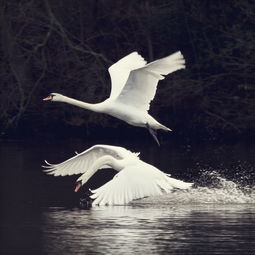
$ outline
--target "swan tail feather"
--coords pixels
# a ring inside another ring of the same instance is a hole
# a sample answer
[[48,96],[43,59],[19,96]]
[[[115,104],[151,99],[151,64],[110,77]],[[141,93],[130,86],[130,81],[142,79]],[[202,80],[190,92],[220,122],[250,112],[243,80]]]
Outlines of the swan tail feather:
[[158,128],[159,129],[163,130],[164,131],[168,131],[166,132],[171,131],[173,131],[171,129],[159,123]]

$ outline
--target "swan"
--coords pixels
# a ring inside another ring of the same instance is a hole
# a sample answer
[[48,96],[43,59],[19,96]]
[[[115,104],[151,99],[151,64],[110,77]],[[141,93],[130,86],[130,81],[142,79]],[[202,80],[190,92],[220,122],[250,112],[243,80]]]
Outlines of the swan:
[[67,175],[82,174],[76,181],[75,193],[100,169],[111,168],[118,172],[111,180],[100,187],[91,191],[90,199],[93,199],[92,205],[124,205],[136,199],[140,199],[146,197],[160,195],[171,192],[174,188],[183,189],[189,189],[193,184],[185,182],[172,178],[167,174],[161,171],[155,167],[139,159],[139,153],[134,153],[122,147],[107,145],[95,145],[90,148],[80,153],[76,153],[74,157],[70,158],[63,162],[58,164],[51,164],[45,161],[44,172],[56,176],[65,176]]
[[185,61],[183,56],[179,50],[178,52],[166,57],[147,64],[143,57],[136,52],[134,52],[126,56],[108,68],[111,79],[111,90],[110,97],[101,103],[91,104],[68,97],[58,93],[52,93],[47,97],[42,100],[47,101],[47,100],[54,101],[63,102],[83,108],[96,112],[107,114],[122,120],[131,125],[141,127],[147,128],[159,146],[159,143],[156,131],[159,129],[167,131],[171,131],[171,129],[161,124],[148,113],[150,107],[150,103],[153,99],[155,95],[158,81],[164,79],[164,76],[177,70],[185,68]]

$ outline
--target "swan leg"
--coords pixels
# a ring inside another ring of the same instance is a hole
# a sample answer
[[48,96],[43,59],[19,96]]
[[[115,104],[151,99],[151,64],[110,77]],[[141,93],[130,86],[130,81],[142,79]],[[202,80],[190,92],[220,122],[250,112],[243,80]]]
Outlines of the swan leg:
[[91,208],[93,200],[90,197],[92,193],[86,186],[85,188],[85,192],[84,190],[84,186],[83,188],[82,195],[79,199],[79,207],[82,209],[87,209]]
[[159,139],[158,141],[157,135],[157,131],[151,128],[148,124],[147,122],[146,126],[148,130],[156,142],[157,142],[158,146],[160,146]]

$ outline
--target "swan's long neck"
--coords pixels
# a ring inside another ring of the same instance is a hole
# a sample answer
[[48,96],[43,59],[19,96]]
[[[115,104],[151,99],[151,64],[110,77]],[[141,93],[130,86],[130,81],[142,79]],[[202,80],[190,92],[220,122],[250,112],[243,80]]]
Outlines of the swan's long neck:
[[69,104],[77,106],[83,108],[93,111],[98,112],[100,111],[99,107],[100,103],[98,104],[92,104],[88,103],[78,100],[65,96],[64,96],[62,101]]
[[104,156],[95,161],[91,168],[84,173],[77,181],[82,181],[82,185],[84,185],[99,169],[103,167],[108,166],[109,168],[113,168],[114,170],[119,171],[123,168],[123,165],[117,160],[114,157],[107,155],[105,156]]

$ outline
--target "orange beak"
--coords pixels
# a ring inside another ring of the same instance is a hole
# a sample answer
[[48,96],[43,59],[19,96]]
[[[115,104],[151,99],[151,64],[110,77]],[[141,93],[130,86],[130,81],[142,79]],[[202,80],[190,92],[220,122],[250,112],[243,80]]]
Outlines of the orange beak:
[[52,100],[53,97],[51,95],[45,98],[43,98],[43,102],[44,101]]
[[75,186],[74,192],[76,192],[81,188],[82,184],[81,183],[77,183],[76,188]]

